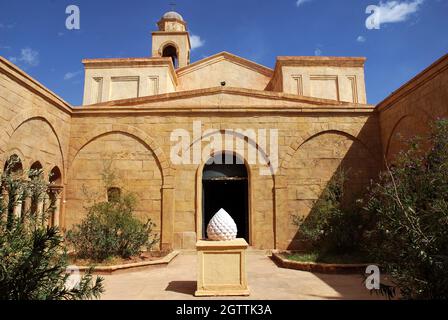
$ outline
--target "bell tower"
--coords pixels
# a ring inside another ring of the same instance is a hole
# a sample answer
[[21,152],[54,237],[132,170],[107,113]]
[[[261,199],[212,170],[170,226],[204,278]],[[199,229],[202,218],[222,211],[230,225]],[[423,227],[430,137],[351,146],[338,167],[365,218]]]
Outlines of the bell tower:
[[152,57],[170,57],[173,62],[174,68],[180,68],[186,66],[190,63],[190,55],[191,47],[189,34],[187,30],[187,25],[183,18],[178,12],[171,11],[164,14],[161,19],[157,24],[159,30],[152,33]]

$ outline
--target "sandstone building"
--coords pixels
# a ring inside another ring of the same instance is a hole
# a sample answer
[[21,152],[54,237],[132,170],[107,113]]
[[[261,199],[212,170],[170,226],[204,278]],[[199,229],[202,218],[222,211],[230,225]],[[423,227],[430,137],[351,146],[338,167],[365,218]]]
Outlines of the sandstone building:
[[[355,195],[377,175],[385,159],[392,159],[402,146],[397,134],[408,136],[427,131],[431,119],[447,115],[448,56],[443,57],[377,106],[367,104],[364,74],[365,58],[278,56],[274,70],[226,52],[222,52],[195,62],[190,61],[190,41],[186,21],[176,12],[167,12],[159,21],[158,30],[152,33],[152,57],[119,59],[84,59],[85,83],[83,106],[75,107],[66,102],[4,58],[0,60],[0,152],[4,164],[14,155],[20,159],[20,169],[41,168],[50,176],[51,192],[41,207],[54,200],[56,208],[51,222],[66,230],[79,223],[86,213],[84,207],[89,198],[107,199],[109,192],[135,191],[139,201],[136,214],[141,218],[150,218],[156,223],[162,249],[193,249],[197,239],[205,238],[204,227],[213,213],[223,206],[236,220],[241,238],[245,237],[251,246],[258,249],[293,248],[297,245],[297,230],[290,217],[295,214],[307,215],[318,197],[338,168],[349,169],[349,190]],[[172,150],[177,141],[173,132],[185,133],[190,144],[180,151],[192,161],[177,163],[172,158],[179,154]],[[101,174],[109,168],[118,176],[112,189],[106,190]],[[218,158],[222,155],[236,161],[232,164],[209,164],[207,159]],[[213,137],[222,139],[221,150],[206,149]],[[248,159],[254,147],[257,151],[257,159]],[[17,210],[17,215],[29,204],[25,201]]]

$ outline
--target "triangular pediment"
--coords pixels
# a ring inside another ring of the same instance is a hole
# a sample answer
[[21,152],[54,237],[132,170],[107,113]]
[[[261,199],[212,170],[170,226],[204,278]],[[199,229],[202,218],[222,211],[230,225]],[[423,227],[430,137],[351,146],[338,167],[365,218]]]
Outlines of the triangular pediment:
[[273,70],[249,60],[240,57],[226,52],[222,52],[215,55],[208,57],[177,70],[176,73],[179,80],[179,90],[190,90],[207,88],[219,86],[221,82],[226,82],[226,86],[260,90],[264,89],[271,79],[273,75]]

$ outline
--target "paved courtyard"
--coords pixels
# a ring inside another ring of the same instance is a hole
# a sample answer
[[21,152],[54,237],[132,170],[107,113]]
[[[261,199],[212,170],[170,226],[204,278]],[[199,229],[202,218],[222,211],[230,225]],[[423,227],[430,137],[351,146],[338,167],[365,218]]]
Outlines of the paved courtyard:
[[[306,299],[380,299],[380,297],[370,294],[363,284],[361,275],[341,275],[319,274],[280,268],[267,256],[260,254],[248,254],[247,259],[248,277],[251,295],[243,299],[299,300]],[[196,288],[196,254],[180,254],[166,267],[157,268],[109,275],[104,276],[106,292],[102,295],[102,299],[120,299],[145,300],[156,299],[160,300],[199,299],[193,296]]]

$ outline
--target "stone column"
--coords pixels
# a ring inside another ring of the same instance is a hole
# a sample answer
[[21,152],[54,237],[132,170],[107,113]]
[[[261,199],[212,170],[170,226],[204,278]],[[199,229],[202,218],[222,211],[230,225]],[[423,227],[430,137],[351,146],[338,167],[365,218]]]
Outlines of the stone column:
[[24,196],[23,205],[22,211],[24,218],[27,218],[27,213],[29,216],[31,209],[32,200],[30,195],[27,194]]
[[45,195],[40,195],[38,199],[37,205],[36,208],[36,220],[38,224],[43,224],[44,205],[45,199]]
[[3,209],[3,214],[2,219],[5,221],[7,221],[8,216],[9,202],[9,195],[8,191],[6,187],[3,187],[1,191],[1,198]]
[[161,230],[160,249],[163,251],[171,251],[173,248],[174,226],[174,187],[171,185],[166,185],[162,187],[162,220]]
[[50,191],[47,191],[44,196],[44,198],[43,203],[44,201],[43,210],[43,217],[45,216],[46,221],[43,221],[43,223],[49,226],[51,225],[51,218],[49,214],[49,211],[51,207],[51,202]]
[[63,187],[61,186],[52,186],[50,190],[53,194],[55,199],[54,208],[53,213],[52,211],[53,221],[53,226],[55,227],[59,227],[60,215],[61,211],[62,195]]
[[14,205],[13,214],[16,219],[20,219],[21,218],[22,208],[22,200],[19,200],[20,196],[20,192],[19,194],[15,195],[14,200]]
[[289,218],[287,214],[287,195],[288,191],[287,186],[287,176],[277,176],[275,183],[274,200],[275,198],[275,249],[286,249],[288,239],[285,231],[288,229]]

